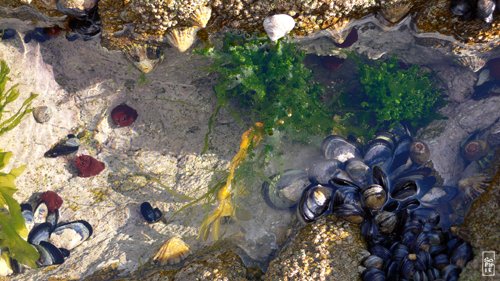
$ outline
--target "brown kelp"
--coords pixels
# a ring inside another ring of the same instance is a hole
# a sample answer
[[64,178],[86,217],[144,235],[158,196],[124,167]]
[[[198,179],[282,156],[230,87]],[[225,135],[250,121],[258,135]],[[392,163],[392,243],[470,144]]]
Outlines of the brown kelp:
[[222,217],[233,217],[235,210],[231,201],[231,197],[233,190],[234,179],[236,170],[247,157],[249,152],[250,151],[261,142],[264,135],[264,123],[257,122],[254,126],[249,129],[242,134],[239,150],[230,162],[229,171],[225,184],[217,191],[217,197],[218,205],[214,211],[205,218],[200,228],[199,236],[207,240],[210,231],[212,228],[212,236],[214,240],[218,239],[220,231],[220,225]]

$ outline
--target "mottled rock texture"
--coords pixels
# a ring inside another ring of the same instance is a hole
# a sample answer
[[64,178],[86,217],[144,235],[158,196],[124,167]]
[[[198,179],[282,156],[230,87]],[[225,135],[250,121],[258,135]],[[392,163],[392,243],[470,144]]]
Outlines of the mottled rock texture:
[[[497,256],[500,253],[500,218],[499,214],[500,200],[500,149],[496,154],[497,160],[493,167],[497,171],[490,186],[486,192],[474,202],[469,213],[466,218],[464,225],[460,227],[459,234],[469,241],[472,244],[474,252],[474,258],[466,267],[460,277],[460,280],[483,280],[481,276],[482,272],[482,251],[495,251]],[[500,265],[500,261],[497,257],[496,262],[496,274],[498,277]],[[486,280],[495,280],[489,279],[482,277]]]
[[112,280],[117,281],[127,281],[140,280],[144,281],[177,280],[185,280],[200,281],[205,280],[222,281],[226,280],[237,281],[247,280],[246,276],[247,270],[240,257],[226,246],[222,247],[224,248],[211,251],[203,250],[188,257],[182,266],[167,266],[161,267],[150,264],[146,264],[143,268],[138,270],[129,276],[123,277],[116,277],[120,273],[112,268],[101,271],[84,280],[86,281],[108,281]]
[[[211,1],[205,0],[100,0],[99,5],[99,12],[101,16],[103,27],[103,45],[109,48],[127,50],[147,44],[159,45],[165,43],[165,35],[174,28],[183,28],[193,26],[191,18],[193,14],[198,8],[207,6],[212,8],[212,16],[206,29],[210,32],[218,30],[223,27],[236,28],[242,30],[263,32],[262,21],[267,16],[278,13],[285,13],[291,15],[297,23],[294,33],[302,35],[324,29],[343,29],[351,19],[358,19],[374,12],[389,26],[396,23],[410,13],[415,19],[418,29],[424,32],[437,32],[454,37],[460,41],[470,43],[490,43],[490,48],[499,45],[500,32],[498,15],[490,26],[478,19],[465,21],[453,16],[449,10],[450,0],[421,1],[397,0],[297,0],[290,1],[280,0],[234,0],[230,1],[216,0]],[[51,16],[62,15],[54,9],[56,0],[33,0],[30,5]],[[15,7],[26,5],[26,1],[16,0],[6,0],[4,6]]]
[[301,229],[293,240],[286,246],[281,251],[276,259],[271,262],[265,275],[264,280],[336,280],[359,280],[358,267],[362,258],[365,247],[365,243],[360,234],[359,226],[329,216],[307,225]]

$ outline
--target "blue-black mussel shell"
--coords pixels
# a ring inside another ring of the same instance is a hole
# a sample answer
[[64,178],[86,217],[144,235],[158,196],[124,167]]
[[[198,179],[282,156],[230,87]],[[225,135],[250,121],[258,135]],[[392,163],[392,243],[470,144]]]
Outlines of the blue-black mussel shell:
[[14,29],[6,28],[7,29],[0,30],[1,38],[2,40],[6,40],[14,38],[16,35],[16,31]]
[[381,270],[374,268],[369,268],[365,270],[364,270],[361,276],[362,280],[365,281],[385,281],[385,273]]
[[159,221],[163,215],[161,211],[157,208],[153,208],[149,202],[143,202],[140,206],[140,210],[141,214],[145,220],[149,223],[154,223]]
[[298,217],[301,221],[306,223],[311,222],[316,220],[323,215],[330,211],[331,202],[333,195],[333,191],[332,187],[319,185],[320,184],[312,184],[305,190],[298,204],[297,213]]
[[74,135],[70,133],[67,137],[67,139],[57,144],[52,148],[46,152],[45,152],[44,156],[48,158],[54,158],[59,156],[68,155],[77,151],[78,151],[79,147],[79,142],[78,138]]

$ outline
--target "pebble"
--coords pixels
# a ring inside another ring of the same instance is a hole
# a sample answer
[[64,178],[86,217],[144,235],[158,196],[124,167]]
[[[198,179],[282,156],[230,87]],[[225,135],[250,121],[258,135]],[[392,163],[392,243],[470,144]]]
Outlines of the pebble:
[[32,112],[33,114],[33,116],[36,121],[37,122],[42,124],[47,122],[51,119],[52,115],[52,112],[50,108],[46,106],[40,106],[33,108]]

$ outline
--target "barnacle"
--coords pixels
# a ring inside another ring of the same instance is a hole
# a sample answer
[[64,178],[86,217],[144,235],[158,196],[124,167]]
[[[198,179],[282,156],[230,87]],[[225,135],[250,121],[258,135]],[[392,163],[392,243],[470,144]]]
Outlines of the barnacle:
[[184,52],[188,50],[194,43],[196,39],[196,34],[199,28],[197,27],[189,27],[187,28],[176,28],[169,32],[166,37],[168,42],[174,47],[178,49],[180,52]]
[[194,25],[198,26],[202,28],[205,28],[211,16],[211,8],[206,6],[202,6],[200,7],[199,7],[191,14],[190,19]]
[[163,244],[153,258],[154,261],[163,264],[174,264],[178,263],[184,259],[189,254],[190,250],[188,245],[181,239],[177,237],[172,237]]

